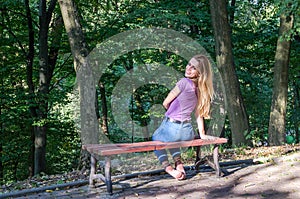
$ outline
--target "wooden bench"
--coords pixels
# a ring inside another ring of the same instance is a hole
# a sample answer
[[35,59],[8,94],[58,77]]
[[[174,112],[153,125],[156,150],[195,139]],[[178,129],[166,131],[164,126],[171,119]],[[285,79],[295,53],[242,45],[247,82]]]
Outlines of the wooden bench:
[[[106,185],[108,193],[112,194],[111,166],[111,157],[109,156],[120,154],[151,151],[158,150],[174,148],[187,147],[197,146],[196,168],[198,167],[200,162],[203,162],[200,157],[200,147],[206,145],[214,145],[213,154],[213,163],[208,164],[216,171],[216,176],[221,176],[221,170],[219,165],[218,150],[218,145],[228,142],[226,138],[218,138],[210,140],[204,140],[197,138],[191,141],[171,142],[150,141],[144,142],[131,143],[109,144],[87,144],[82,146],[82,150],[83,149],[87,151],[91,154],[91,166],[90,171],[89,182],[90,186],[94,186],[95,182],[95,179],[99,179],[103,181]],[[97,159],[100,155],[105,157],[105,166],[104,170],[105,176],[96,173],[96,169]]]

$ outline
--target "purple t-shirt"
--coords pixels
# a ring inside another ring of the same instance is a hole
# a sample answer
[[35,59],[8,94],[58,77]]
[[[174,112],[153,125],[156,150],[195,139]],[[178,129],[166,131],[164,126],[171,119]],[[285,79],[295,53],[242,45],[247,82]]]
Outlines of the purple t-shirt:
[[175,120],[183,121],[192,119],[191,118],[191,114],[194,110],[196,106],[197,102],[197,99],[196,88],[194,84],[190,79],[186,78],[182,78],[175,84],[179,87],[180,91],[179,95],[171,102],[169,107],[165,115],[166,116]]

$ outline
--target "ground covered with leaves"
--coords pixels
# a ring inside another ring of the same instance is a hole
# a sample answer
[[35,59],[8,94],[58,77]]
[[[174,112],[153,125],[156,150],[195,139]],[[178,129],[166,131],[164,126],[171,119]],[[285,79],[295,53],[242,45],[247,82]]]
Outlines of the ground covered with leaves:
[[[264,162],[272,161],[272,158],[278,157],[292,153],[300,151],[300,144],[295,145],[288,145],[268,147],[260,147],[254,148],[246,147],[230,149],[220,149],[220,161],[229,161],[240,160],[253,159],[257,162],[266,163]],[[61,184],[83,180],[88,180],[88,171],[83,173],[79,171],[74,171],[68,173],[53,175],[48,175],[44,174],[37,176],[31,178],[26,180],[8,184],[2,185],[0,188],[0,194],[10,192],[27,189],[43,187],[54,185]],[[157,169],[161,169],[153,153],[150,152],[146,154],[141,154],[133,156],[128,155],[126,156],[118,157],[112,161],[112,171],[114,175],[120,175],[128,173],[134,171],[134,172],[154,170]],[[188,151],[182,155],[186,164],[186,165],[193,164],[195,158],[192,153]],[[100,166],[104,163],[100,161]],[[208,153],[207,151],[202,154]]]

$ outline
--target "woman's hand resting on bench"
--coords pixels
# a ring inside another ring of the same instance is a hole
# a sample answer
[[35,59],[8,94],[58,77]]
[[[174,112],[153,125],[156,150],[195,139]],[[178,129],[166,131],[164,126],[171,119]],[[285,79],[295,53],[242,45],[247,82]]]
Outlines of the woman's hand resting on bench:
[[214,140],[218,139],[218,137],[207,135],[203,134],[205,135],[200,135],[200,138],[204,140]]

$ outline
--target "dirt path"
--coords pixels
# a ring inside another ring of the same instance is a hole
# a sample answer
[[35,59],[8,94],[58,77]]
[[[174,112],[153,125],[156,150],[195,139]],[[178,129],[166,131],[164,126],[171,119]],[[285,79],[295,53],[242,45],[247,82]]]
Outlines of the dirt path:
[[177,181],[166,175],[145,176],[121,181],[114,186],[114,194],[111,196],[106,193],[106,189],[103,185],[96,188],[90,188],[86,186],[66,190],[56,191],[49,193],[41,193],[19,198],[80,198],[127,199],[179,199],[219,199],[217,198],[252,199],[268,198],[277,199],[295,199],[300,198],[300,152],[276,158],[269,163],[254,165],[245,165],[235,166],[227,170],[232,173],[227,176],[219,178],[216,177],[214,172],[207,172],[191,170],[187,171],[187,179],[183,181]]

